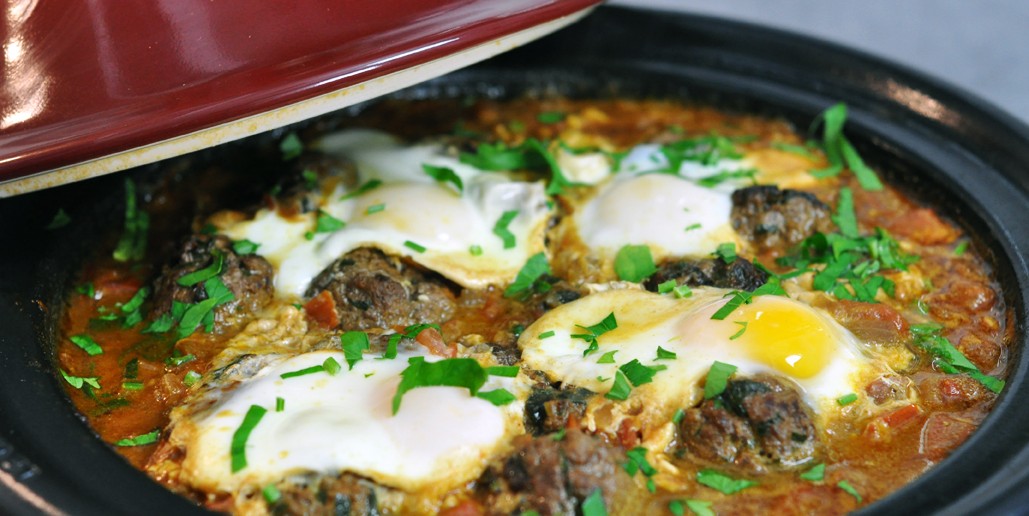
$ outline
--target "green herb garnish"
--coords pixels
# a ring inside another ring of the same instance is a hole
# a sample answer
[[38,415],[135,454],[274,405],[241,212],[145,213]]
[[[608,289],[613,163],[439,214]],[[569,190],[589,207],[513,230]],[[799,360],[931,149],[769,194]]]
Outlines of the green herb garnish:
[[723,393],[727,385],[729,378],[736,372],[737,367],[733,365],[715,361],[711,367],[706,377],[704,392],[704,398],[709,400],[714,398]]
[[519,210],[510,210],[504,212],[495,224],[492,231],[496,235],[502,240],[504,249],[510,249],[516,247],[516,237],[508,228],[509,224],[519,215]]
[[160,434],[160,430],[154,430],[148,433],[128,438],[125,438],[115,442],[115,445],[121,447],[128,447],[141,446],[156,443]]
[[633,282],[639,282],[644,280],[656,272],[656,267],[649,247],[645,245],[627,245],[619,249],[615,258],[614,265],[614,269],[620,280]]
[[438,182],[443,183],[450,183],[456,188],[459,193],[463,193],[463,183],[460,177],[451,168],[436,166],[428,164],[422,164],[423,171]]
[[235,473],[247,467],[246,450],[246,443],[251,433],[268,410],[258,405],[251,405],[241,424],[234,433],[230,444],[231,466],[231,472]]
[[370,346],[370,342],[367,333],[360,331],[347,331],[340,337],[341,345],[348,366],[348,370],[352,370],[354,366],[358,361],[362,360],[364,351],[368,350]]
[[704,485],[712,488],[727,495],[733,494],[749,487],[757,485],[757,482],[749,480],[741,480],[735,479],[712,469],[705,469],[698,472],[696,477],[698,482]]
[[551,273],[551,269],[543,252],[539,252],[528,259],[526,263],[518,273],[514,281],[505,290],[504,297],[511,298],[525,299],[533,289],[540,278],[545,275]]

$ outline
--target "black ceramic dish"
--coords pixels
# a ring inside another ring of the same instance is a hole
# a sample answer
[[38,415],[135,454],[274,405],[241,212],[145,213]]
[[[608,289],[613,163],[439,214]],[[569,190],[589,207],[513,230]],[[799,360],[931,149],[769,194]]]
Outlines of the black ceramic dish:
[[[546,39],[473,68],[400,93],[404,96],[506,95],[548,86],[574,96],[617,93],[676,97],[779,116],[805,124],[829,104],[842,100],[850,106],[848,133],[871,162],[895,172],[891,180],[908,188],[916,197],[940,207],[976,237],[975,247],[993,261],[1014,317],[1016,340],[1008,386],[989,417],[965,445],[937,468],[862,512],[879,514],[968,513],[1001,514],[1024,511],[1029,503],[1029,412],[1019,400],[1029,399],[1029,354],[1017,352],[1026,346],[1029,238],[1029,128],[974,97],[897,66],[839,47],[777,31],[723,20],[603,7],[582,23]],[[52,346],[65,288],[106,225],[118,222],[120,177],[110,177],[0,201],[0,456],[0,514],[64,513],[86,515],[200,513],[204,512],[158,486],[99,441],[71,407],[53,370]],[[267,136],[208,151],[198,161],[234,159]],[[72,215],[73,224],[55,231],[42,231],[59,206]]]

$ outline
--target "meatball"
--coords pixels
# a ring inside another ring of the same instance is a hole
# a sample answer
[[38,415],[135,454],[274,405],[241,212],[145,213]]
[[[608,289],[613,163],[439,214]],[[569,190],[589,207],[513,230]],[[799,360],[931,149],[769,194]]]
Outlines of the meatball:
[[704,401],[698,406],[687,410],[679,426],[682,451],[703,462],[718,466],[729,466],[745,473],[760,473],[775,469],[790,469],[812,462],[818,450],[818,439],[811,414],[796,390],[771,377],[757,377],[750,379],[730,379],[724,392],[714,399]]
[[728,264],[720,259],[706,259],[696,260],[682,259],[663,263],[653,275],[644,282],[644,286],[648,291],[656,292],[660,284],[670,280],[675,280],[678,285],[701,286],[710,286],[738,290],[753,291],[765,283],[768,278],[767,273],[745,260],[737,259]]
[[456,304],[455,297],[442,278],[408,265],[400,259],[387,256],[379,250],[368,248],[359,248],[343,256],[319,274],[312,282],[306,296],[311,297],[328,290],[334,301],[340,327],[349,330],[402,327],[423,323],[442,323],[449,319],[454,312]]
[[210,266],[216,262],[216,253],[222,256],[222,267],[218,277],[234,295],[234,300],[216,307],[215,319],[218,324],[225,324],[229,318],[248,318],[274,297],[274,269],[266,259],[256,254],[240,255],[234,252],[231,239],[221,235],[194,234],[186,240],[174,262],[165,267],[155,282],[153,311],[155,316],[171,311],[173,300],[190,305],[208,298],[203,282],[188,286],[179,285],[178,280],[186,275]]
[[575,418],[581,418],[585,413],[587,403],[594,393],[589,390],[570,386],[562,389],[557,389],[550,387],[534,387],[525,404],[524,418],[526,429],[533,435],[541,435],[558,431],[567,427],[570,419]]
[[515,514],[533,510],[542,515],[561,514],[575,514],[582,501],[599,489],[610,508],[615,495],[624,495],[633,489],[633,484],[620,465],[624,460],[624,454],[599,438],[571,429],[562,439],[555,439],[550,436],[537,437],[521,436],[515,440],[515,451],[505,459],[491,466],[477,482],[479,495],[491,514]]
[[731,221],[734,229],[744,238],[750,242],[761,252],[771,252],[778,255],[784,255],[795,245],[817,232],[827,233],[834,229],[830,208],[810,193],[787,189],[783,190],[771,185],[759,185],[736,190],[732,195],[733,208],[731,214]]

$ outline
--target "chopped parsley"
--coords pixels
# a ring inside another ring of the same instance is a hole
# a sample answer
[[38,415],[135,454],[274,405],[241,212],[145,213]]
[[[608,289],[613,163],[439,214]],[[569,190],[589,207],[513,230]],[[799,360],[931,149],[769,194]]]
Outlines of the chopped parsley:
[[729,242],[719,244],[713,255],[723,260],[724,263],[729,264],[733,263],[737,258],[736,247],[735,243]]
[[509,210],[504,212],[494,225],[492,232],[502,240],[504,249],[510,249],[516,247],[516,236],[507,228],[510,224],[519,214],[519,210]]
[[537,119],[540,123],[547,124],[553,124],[558,123],[564,120],[566,116],[564,113],[560,112],[552,111],[547,112],[542,112],[537,115]]
[[948,374],[956,374],[963,373],[978,381],[990,390],[999,394],[1003,389],[1005,384],[1004,380],[984,374],[941,334],[944,327],[937,324],[917,324],[911,326],[910,330],[914,338],[914,343],[936,357],[935,364],[939,369]]
[[434,362],[427,362],[423,356],[409,357],[407,368],[401,373],[401,380],[392,401],[392,414],[396,414],[400,407],[403,395],[410,390],[421,387],[440,386],[460,387],[467,388],[472,396],[478,395],[479,390],[486,382],[488,373],[478,362],[470,358],[454,358],[441,360]]
[[88,282],[81,285],[76,286],[75,289],[77,292],[91,299],[95,297],[95,288],[93,282]]
[[483,250],[481,246],[479,245],[471,245],[469,248],[469,253],[473,256],[480,256],[483,254]]
[[825,463],[820,463],[815,465],[805,472],[800,475],[801,479],[813,482],[820,482],[824,479],[825,467]]
[[736,372],[737,367],[733,365],[715,361],[712,365],[706,377],[704,389],[704,398],[709,400],[714,398],[723,393],[727,385],[729,378]]
[[748,325],[748,321],[734,321],[734,324],[741,326],[739,330],[729,337],[729,340],[735,340],[739,338],[746,332]]
[[402,332],[390,335],[388,341],[386,350],[382,358],[391,359],[395,358],[397,354],[397,345],[402,338],[415,339],[424,330],[428,328],[433,328],[442,335],[442,330],[438,324],[428,324],[422,323],[406,327]]
[[962,241],[957,245],[953,251],[953,256],[962,256],[966,252],[969,242],[967,241]]
[[419,244],[409,240],[407,240],[402,244],[406,247],[413,250],[418,253],[423,253],[427,250],[425,247]]
[[659,172],[678,174],[684,162],[695,162],[708,166],[715,165],[724,159],[737,159],[743,156],[734,143],[735,139],[715,134],[686,139],[663,145],[660,150],[667,164],[666,168],[659,170]]
[[369,349],[370,345],[369,339],[367,333],[360,331],[348,331],[340,336],[341,346],[348,366],[348,370],[353,370],[354,364],[363,359],[363,352]]
[[758,173],[757,169],[722,170],[712,175],[701,178],[696,181],[698,185],[708,188],[712,188],[727,181],[738,179],[749,179],[756,184],[755,178]]
[[581,502],[580,508],[583,516],[607,516],[607,511],[601,489],[597,488]]
[[60,370],[62,376],[69,385],[76,389],[81,389],[85,384],[95,389],[100,389],[99,378],[97,377],[81,377],[70,375],[63,370]]
[[436,166],[428,164],[422,164],[423,171],[438,182],[443,183],[450,183],[456,188],[459,193],[463,193],[464,186],[460,177],[451,168]]
[[378,179],[372,179],[365,182],[356,189],[341,196],[340,201],[357,197],[382,185],[382,181]]
[[211,264],[204,268],[192,272],[182,276],[176,281],[179,286],[189,287],[221,274],[225,257],[223,253],[217,249],[213,249],[211,253],[213,260]]
[[525,299],[535,287],[539,279],[543,276],[551,273],[551,269],[544,253],[539,252],[528,259],[526,263],[519,271],[515,279],[505,290],[503,295],[507,298],[512,298]]
[[385,206],[384,202],[379,204],[372,205],[365,209],[365,214],[368,215],[384,211],[385,210]]
[[260,244],[244,239],[245,240],[234,241],[232,245],[234,252],[238,255],[247,255],[254,254],[260,246]]
[[682,421],[685,416],[685,409],[679,408],[674,413],[672,418],[672,422],[677,425]]
[[143,316],[141,310],[142,305],[149,293],[148,287],[142,287],[136,292],[130,300],[121,306],[120,309],[124,318],[123,325],[126,329],[134,326],[143,320]]
[[208,298],[195,304],[173,303],[170,319],[157,319],[144,332],[155,332],[159,329],[167,326],[170,330],[169,322],[172,326],[177,322],[179,326],[177,336],[181,339],[190,335],[203,323],[206,332],[210,332],[214,323],[214,309],[235,299],[234,295],[217,276],[204,281],[204,288]]
[[69,340],[78,347],[84,351],[90,356],[95,356],[103,353],[102,347],[90,336],[83,334],[69,336]]
[[715,516],[715,514],[711,509],[712,502],[702,500],[689,499],[685,500],[673,500],[669,503],[668,507],[674,516],[683,516],[687,507],[691,512],[698,516]]
[[611,364],[615,363],[614,355],[619,351],[617,350],[614,350],[604,353],[597,361],[598,364]]
[[614,313],[612,312],[599,322],[590,326],[575,325],[579,328],[586,330],[588,333],[572,334],[572,338],[580,339],[586,341],[588,345],[587,349],[584,351],[583,356],[585,356],[592,352],[597,350],[599,345],[597,338],[604,334],[617,328],[617,322]]
[[304,236],[308,240],[312,240],[316,234],[331,233],[341,229],[345,227],[346,223],[330,214],[319,209],[317,212],[314,231],[307,231]]
[[849,187],[842,187],[839,192],[839,196],[837,204],[837,209],[835,214],[831,216],[832,221],[836,224],[843,236],[850,238],[859,238],[859,233],[856,216],[854,211],[853,194]]
[[666,369],[665,365],[651,366],[643,365],[637,358],[619,367],[619,371],[624,374],[626,379],[635,387],[650,383],[657,372]]
[[487,375],[494,376],[512,378],[516,377],[520,370],[520,366],[490,366],[485,368]]
[[517,400],[517,398],[510,392],[503,388],[500,388],[489,391],[481,391],[475,394],[476,397],[488,401],[494,405],[501,406],[508,404]]
[[241,424],[233,434],[230,446],[231,464],[231,472],[235,473],[247,467],[246,450],[246,443],[251,433],[268,410],[258,405],[251,405],[246,414]]
[[115,445],[121,447],[129,447],[149,445],[157,442],[160,434],[160,430],[154,430],[148,433],[128,438],[125,438],[115,442]]
[[279,146],[283,161],[288,161],[298,157],[302,154],[304,147],[303,143],[295,132],[290,132],[280,141]]
[[331,376],[335,376],[341,369],[341,365],[332,357],[327,357],[323,362],[322,366],[325,372]]
[[629,460],[623,465],[623,469],[628,473],[630,477],[635,476],[636,472],[641,472],[647,479],[647,488],[651,493],[655,493],[656,487],[652,478],[658,471],[646,460],[647,448],[639,446],[625,452]]
[[825,110],[819,117],[823,124],[823,130],[822,147],[831,166],[825,169],[810,171],[813,176],[821,178],[839,175],[845,165],[849,168],[863,189],[873,191],[882,190],[883,186],[875,172],[866,165],[851,143],[843,134],[843,128],[847,115],[847,106],[842,103],[838,103]]
[[144,383],[140,382],[122,382],[122,390],[133,391],[138,391],[144,389]]
[[325,371],[324,363],[298,370],[281,373],[280,376],[281,379],[285,379],[313,374]]
[[267,484],[262,490],[262,495],[267,503],[274,504],[278,502],[282,497],[281,493],[274,484]]
[[849,393],[836,399],[837,403],[841,406],[845,406],[853,403],[858,400],[858,395],[855,393]]
[[201,378],[201,374],[195,371],[189,371],[184,375],[183,382],[186,387],[189,387],[197,383]]
[[625,245],[617,252],[614,263],[614,269],[620,280],[632,282],[639,282],[644,280],[656,272],[656,267],[649,247],[645,245]]
[[275,411],[278,412],[283,412],[285,408],[285,402],[284,398],[280,397],[276,397],[276,402]]
[[550,195],[556,195],[562,193],[565,187],[579,185],[570,181],[565,177],[556,160],[543,142],[533,138],[529,138],[519,146],[509,148],[502,141],[495,144],[483,142],[478,145],[475,154],[463,152],[459,158],[461,162],[483,170],[490,171],[528,170],[550,172],[551,176],[546,192]]
[[777,282],[773,280],[759,287],[752,292],[740,291],[733,291],[726,295],[731,295],[730,300],[711,316],[711,320],[723,320],[744,304],[750,304],[753,300],[753,298],[762,295],[776,295],[785,296],[786,292]]
[[547,338],[552,337],[556,334],[554,330],[548,330],[550,331],[543,332],[538,335],[538,338],[542,340]]
[[172,356],[166,359],[166,363],[175,367],[177,367],[196,360],[196,356],[193,354],[189,354],[185,355],[177,356]]
[[67,225],[71,222],[70,216],[65,212],[63,208],[60,208],[55,214],[51,221],[46,225],[44,229],[49,230],[55,230],[63,227]]
[[[605,398],[616,400],[626,400],[631,392],[632,388],[624,374],[620,370],[616,372],[613,385],[609,392],[605,394]],[[598,380],[605,381],[601,380],[598,376]]]
[[697,230],[702,228],[702,225],[699,223],[694,223],[685,227],[684,231],[688,232],[690,231]]
[[124,230],[113,252],[113,258],[119,262],[136,261],[141,260],[145,253],[149,223],[149,215],[144,211],[138,209],[134,182],[130,179],[125,179],[125,203]]
[[863,502],[863,499],[859,492],[848,482],[845,480],[841,480],[837,483],[837,487],[838,487],[852,496],[856,499],[859,504]]
[[813,160],[817,159],[809,146],[790,144],[782,142],[772,142],[770,145],[771,148],[782,151],[787,152]]
[[697,472],[696,478],[699,483],[706,486],[714,489],[724,494],[730,495],[752,486],[757,485],[757,482],[743,479],[735,479],[717,471],[712,469],[705,469]]

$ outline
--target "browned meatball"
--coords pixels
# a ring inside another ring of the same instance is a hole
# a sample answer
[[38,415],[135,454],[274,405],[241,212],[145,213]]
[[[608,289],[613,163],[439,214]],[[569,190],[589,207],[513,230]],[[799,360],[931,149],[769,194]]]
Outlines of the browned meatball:
[[306,296],[311,297],[328,290],[334,301],[341,328],[349,330],[402,327],[423,323],[443,323],[451,317],[455,309],[455,297],[443,279],[407,264],[399,258],[387,256],[378,249],[360,248],[348,253],[320,273],[312,282]]
[[154,293],[154,316],[166,313],[171,310],[173,301],[190,304],[205,300],[208,296],[202,282],[189,286],[179,285],[178,280],[186,275],[210,266],[216,261],[215,253],[222,254],[222,269],[218,276],[227,288],[232,291],[235,299],[217,307],[215,311],[216,323],[222,324],[252,315],[274,296],[274,269],[266,259],[256,254],[240,255],[234,252],[231,239],[221,235],[194,234],[186,240],[174,262],[166,266],[155,282]]
[[786,189],[781,191],[777,186],[761,185],[736,190],[732,195],[733,208],[731,214],[732,225],[739,234],[756,246],[759,252],[773,252],[779,255],[785,255],[791,248],[817,232],[827,233],[834,229],[830,208],[810,193]]
[[753,291],[765,283],[768,277],[767,273],[755,267],[751,262],[741,259],[737,259],[728,264],[720,259],[705,259],[697,260],[683,259],[663,263],[653,275],[644,282],[644,286],[647,290],[656,292],[660,284],[670,280],[675,280],[677,285],[700,286],[710,286],[738,290]]
[[576,514],[583,500],[599,489],[609,508],[616,495],[624,495],[634,488],[631,480],[619,464],[625,462],[624,453],[600,439],[575,430],[569,431],[561,440],[549,436],[536,437],[520,436],[514,441],[515,451],[499,463],[492,465],[477,482],[479,493],[491,514],[516,514],[532,510],[542,515],[563,514]]
[[722,394],[686,411],[679,427],[682,450],[699,461],[718,466],[729,466],[742,472],[759,473],[772,469],[790,469],[812,462],[818,450],[818,438],[809,408],[804,404],[796,390],[770,377],[731,380]]

